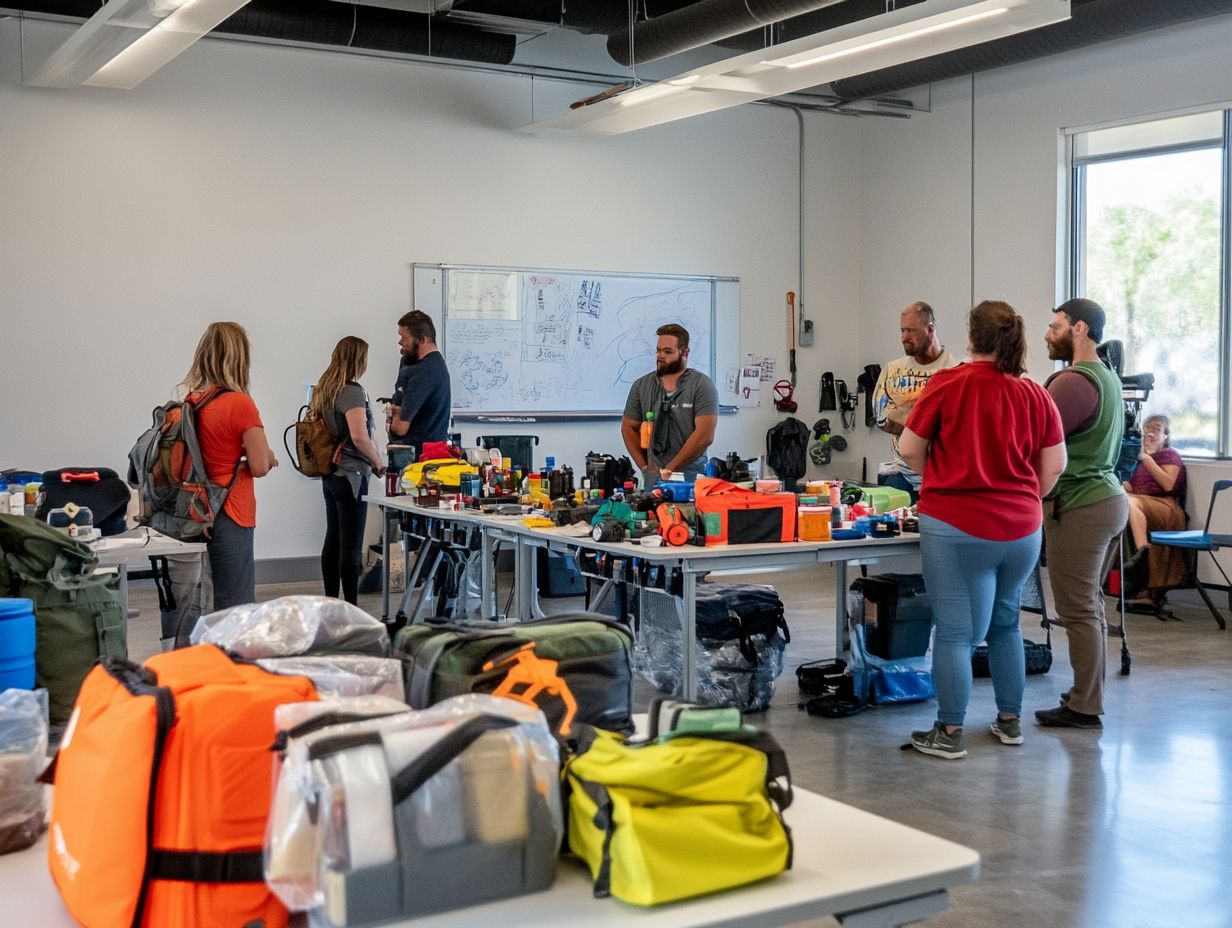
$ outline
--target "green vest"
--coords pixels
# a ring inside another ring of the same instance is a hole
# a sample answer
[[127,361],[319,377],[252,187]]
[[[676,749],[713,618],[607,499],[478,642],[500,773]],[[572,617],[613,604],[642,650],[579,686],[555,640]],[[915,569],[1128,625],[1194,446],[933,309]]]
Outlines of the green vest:
[[1066,468],[1048,499],[1059,499],[1062,510],[1078,509],[1123,494],[1124,490],[1114,470],[1119,455],[1124,429],[1124,412],[1122,404],[1122,387],[1118,377],[1099,361],[1084,361],[1073,364],[1069,369],[1085,375],[1098,388],[1100,400],[1095,420],[1089,427],[1066,437],[1068,461]]

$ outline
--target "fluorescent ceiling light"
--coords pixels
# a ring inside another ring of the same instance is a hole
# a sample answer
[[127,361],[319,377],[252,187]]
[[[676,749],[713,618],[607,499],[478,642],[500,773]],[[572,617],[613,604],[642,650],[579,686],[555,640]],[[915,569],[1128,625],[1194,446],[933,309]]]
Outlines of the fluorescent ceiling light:
[[248,0],[110,0],[56,50],[25,83],[36,86],[65,88],[84,84],[125,89],[132,89],[243,6]]
[[797,91],[860,74],[986,42],[1069,19],[1071,0],[926,0],[924,2],[778,45],[707,65],[662,82],[638,87],[526,127],[529,132],[565,131],[591,135],[618,134]]

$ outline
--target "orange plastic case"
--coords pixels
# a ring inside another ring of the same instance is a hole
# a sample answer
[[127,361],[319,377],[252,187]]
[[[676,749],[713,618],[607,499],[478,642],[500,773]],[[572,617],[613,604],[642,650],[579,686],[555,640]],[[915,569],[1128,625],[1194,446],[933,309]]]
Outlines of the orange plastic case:
[[761,493],[739,487],[732,483],[715,478],[699,477],[695,483],[695,506],[703,529],[706,545],[778,542],[791,542],[796,540],[796,496],[790,493]]
[[237,662],[210,644],[154,656],[143,666],[112,657],[101,661],[87,675],[55,761],[48,864],[70,914],[82,925],[100,928],[215,928],[245,925],[279,928],[287,923],[287,911],[265,886],[262,873],[262,848],[271,795],[275,707],[285,703],[317,700],[314,685],[305,678],[271,674],[252,664]]

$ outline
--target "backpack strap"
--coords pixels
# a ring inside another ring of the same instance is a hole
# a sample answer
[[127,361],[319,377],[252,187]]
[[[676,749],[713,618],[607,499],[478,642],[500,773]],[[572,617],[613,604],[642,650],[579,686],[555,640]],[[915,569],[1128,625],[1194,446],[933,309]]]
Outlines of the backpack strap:
[[[204,407],[217,397],[233,391],[224,387],[214,387],[195,402],[185,399],[181,407],[182,425],[182,434],[191,459],[193,469],[202,484],[210,483],[199,441],[196,422],[196,417]],[[215,518],[219,515],[237,480],[242,466],[242,460],[237,460],[230,480],[225,484],[215,484],[223,487],[224,491],[217,504],[219,512],[214,513]]]

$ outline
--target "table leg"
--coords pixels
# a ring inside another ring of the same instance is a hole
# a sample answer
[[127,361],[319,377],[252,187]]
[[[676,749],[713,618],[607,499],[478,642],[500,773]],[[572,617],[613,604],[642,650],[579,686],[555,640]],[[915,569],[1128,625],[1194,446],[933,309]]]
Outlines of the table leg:
[[687,701],[694,701],[697,697],[696,632],[696,588],[697,576],[689,568],[687,562],[682,567],[682,587],[683,641],[682,652],[683,674],[683,698]]
[[122,561],[117,565],[118,575],[118,590],[122,612],[126,620],[132,619],[137,617],[136,613],[130,612],[129,607],[129,591],[127,561]]
[[849,641],[847,637],[848,627],[846,604],[847,576],[847,561],[838,560],[834,562],[836,574],[835,633],[835,658],[846,659],[848,655]]
[[389,619],[390,579],[391,569],[389,535],[389,510],[379,506],[382,522],[382,621],[388,623]]
[[489,533],[481,529],[481,543],[480,552],[481,562],[480,583],[481,587],[480,592],[481,618],[486,619],[498,619],[496,601],[494,559],[494,541]]

